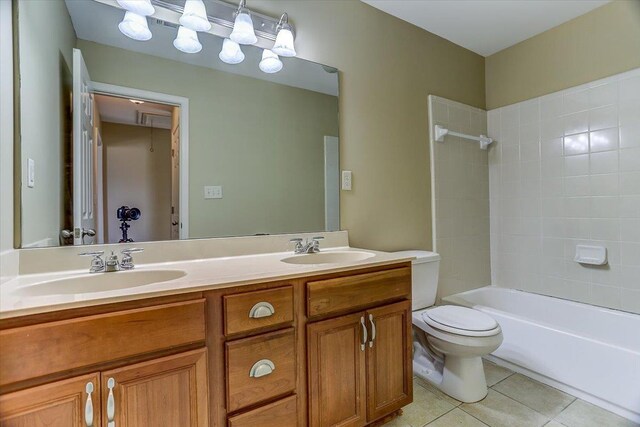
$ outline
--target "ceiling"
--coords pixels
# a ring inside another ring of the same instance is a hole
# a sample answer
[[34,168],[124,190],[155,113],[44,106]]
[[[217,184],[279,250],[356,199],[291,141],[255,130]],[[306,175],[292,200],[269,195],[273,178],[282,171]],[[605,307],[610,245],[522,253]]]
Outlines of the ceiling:
[[241,64],[231,65],[223,63],[218,57],[224,39],[208,33],[197,33],[203,48],[198,54],[188,54],[178,51],[172,44],[177,32],[177,25],[151,17],[147,20],[153,36],[151,40],[144,42],[135,41],[124,36],[117,28],[124,15],[124,10],[96,1],[80,0],[65,0],[66,5],[77,37],[84,40],[186,63],[255,78],[294,87],[301,88],[334,96],[338,96],[338,78],[331,67],[324,67],[320,64],[296,58],[281,58],[285,68],[274,74],[267,74],[259,70],[258,66],[262,53],[262,49],[254,46],[241,46],[246,58]]
[[586,13],[609,2],[609,0],[361,0],[365,3],[424,29],[481,55],[488,56]]
[[101,121],[115,123],[141,126],[167,129],[171,129],[171,124],[172,120],[171,115],[174,107],[169,105],[154,103],[146,101],[141,104],[132,103],[130,99],[118,97],[97,94],[95,97],[97,103]]

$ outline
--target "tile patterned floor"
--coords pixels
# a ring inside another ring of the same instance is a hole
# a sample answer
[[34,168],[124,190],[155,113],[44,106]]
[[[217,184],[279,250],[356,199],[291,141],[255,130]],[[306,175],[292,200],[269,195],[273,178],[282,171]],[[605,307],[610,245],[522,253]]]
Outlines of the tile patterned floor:
[[403,409],[403,415],[388,423],[383,427],[530,427],[632,427],[637,425],[619,416],[551,387],[484,360],[486,378],[490,389],[486,398],[479,402],[471,404],[462,403],[444,394],[428,383],[418,378],[414,378],[414,402]]

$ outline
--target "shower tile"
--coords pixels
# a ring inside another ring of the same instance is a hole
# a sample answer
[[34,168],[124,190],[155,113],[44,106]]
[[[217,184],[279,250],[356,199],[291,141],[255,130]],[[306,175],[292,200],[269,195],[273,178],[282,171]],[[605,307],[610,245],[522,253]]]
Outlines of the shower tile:
[[604,426],[611,427],[631,427],[636,425],[630,421],[596,406],[581,400],[577,399],[556,417],[555,420],[568,427],[600,427]]
[[519,402],[550,418],[554,417],[575,400],[575,397],[551,387],[516,373],[508,378],[492,387],[495,390],[518,402]]
[[426,425],[429,427],[487,427],[487,424],[484,423],[463,411],[457,408]]
[[597,108],[589,111],[589,128],[591,131],[608,128],[612,128],[617,127],[618,123],[618,110],[616,105],[611,105],[605,107]]
[[476,403],[468,404],[463,404],[460,408],[469,414],[492,427],[510,427],[514,426],[525,427],[538,427],[542,426],[548,422],[549,418],[506,396],[500,393],[490,389],[487,396],[482,400]]

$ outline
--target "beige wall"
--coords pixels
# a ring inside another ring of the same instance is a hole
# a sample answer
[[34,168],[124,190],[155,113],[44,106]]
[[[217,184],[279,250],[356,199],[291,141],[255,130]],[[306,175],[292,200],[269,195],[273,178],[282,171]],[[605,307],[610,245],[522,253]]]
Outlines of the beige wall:
[[[67,137],[64,126],[68,113],[64,105],[68,100],[68,86],[70,82],[72,66],[72,49],[77,41],[64,1],[20,1],[18,14],[21,85],[20,100],[22,153],[22,224],[22,246],[44,243],[58,244],[58,234],[63,223],[62,193],[64,172],[62,158],[63,144]],[[35,160],[35,188],[28,188],[26,184],[26,163],[28,158]]]
[[617,0],[593,11],[486,58],[486,108],[492,109],[533,98],[601,78],[640,67],[640,0]]
[[[117,243],[121,237],[116,211],[121,206],[137,207],[142,211],[141,219],[130,222],[129,237],[138,242],[170,239],[171,205],[171,148],[170,131],[165,129],[154,129],[151,133],[151,128],[103,122],[102,133],[105,179],[105,219],[107,243]],[[149,150],[153,142],[153,153]]]
[[353,191],[341,193],[341,227],[349,231],[351,245],[381,250],[431,249],[430,180],[428,142],[427,96],[432,93],[478,107],[484,107],[484,58],[441,38],[384,13],[357,0],[309,1],[252,0],[250,8],[276,17],[286,10],[296,27],[296,48],[302,58],[337,67],[341,70],[340,107],[341,169],[353,170]]
[[[324,229],[324,191],[323,136],[337,134],[338,105],[336,97],[173,61],[79,40],[77,45],[82,51],[92,79],[96,81],[181,96],[189,98],[189,237],[204,237],[320,231]],[[223,199],[204,199],[204,188],[208,185],[223,186]]]
[[[480,150],[479,143],[448,135],[443,142],[432,141],[434,157],[434,168],[432,175],[435,191],[435,227],[434,232],[435,250],[442,256],[438,286],[438,301],[444,297],[491,284],[490,265],[489,178],[488,161],[488,153],[492,146],[487,150]],[[431,97],[431,113],[432,125],[441,125],[453,131],[474,135],[487,134],[487,111],[439,97]]]

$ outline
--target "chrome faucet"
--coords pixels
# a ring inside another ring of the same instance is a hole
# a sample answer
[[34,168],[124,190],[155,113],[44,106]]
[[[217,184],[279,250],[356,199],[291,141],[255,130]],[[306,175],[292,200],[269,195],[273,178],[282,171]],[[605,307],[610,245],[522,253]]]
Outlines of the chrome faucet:
[[294,252],[296,254],[309,254],[316,253],[320,252],[320,241],[325,238],[321,236],[317,236],[310,239],[305,240],[303,244],[303,238],[295,238],[290,240],[291,243],[295,243]]
[[121,263],[118,259],[118,257],[112,250],[106,261],[102,259],[104,251],[85,252],[78,255],[81,256],[89,256],[93,257],[91,262],[90,273],[105,272],[114,272],[122,270],[130,270],[134,268],[132,253],[142,252],[145,249],[139,248],[129,248],[121,251],[123,256]]

